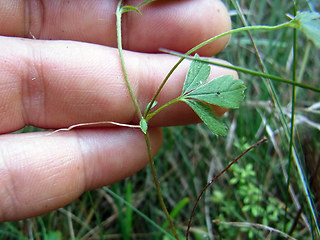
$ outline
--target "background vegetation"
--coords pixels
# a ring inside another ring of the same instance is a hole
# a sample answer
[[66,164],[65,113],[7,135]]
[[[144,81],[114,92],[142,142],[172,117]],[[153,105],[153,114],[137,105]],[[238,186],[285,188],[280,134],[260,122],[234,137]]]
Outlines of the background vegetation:
[[[162,149],[156,158],[156,165],[164,198],[180,234],[183,240],[192,208],[201,190],[212,177],[218,173],[239,154],[264,136],[268,138],[267,142],[247,154],[208,189],[200,202],[195,215],[191,231],[191,239],[286,239],[280,231],[298,239],[319,239],[316,235],[312,236],[315,228],[294,163],[292,163],[290,182],[292,191],[288,194],[287,187],[286,172],[288,163],[289,145],[279,113],[272,100],[269,82],[259,77],[240,73],[240,78],[244,80],[247,87],[245,100],[239,109],[228,112],[224,118],[230,128],[228,136],[217,138],[202,124],[192,126],[168,128],[164,129],[165,140]],[[168,225],[159,205],[150,169],[148,168],[125,180],[108,187],[84,193],[79,199],[63,208],[43,216],[16,222],[4,223],[0,224],[0,239],[170,239]],[[307,90],[297,89],[296,112],[296,133],[294,138],[298,156],[301,161],[306,179],[311,182],[313,198],[319,209],[320,170],[314,173],[320,163],[320,109],[319,94]],[[268,72],[288,79],[292,79],[293,49],[293,29],[285,29],[276,31],[253,33],[254,40]],[[243,0],[238,2],[249,25],[275,25],[287,21],[286,13],[293,14],[293,1]],[[298,37],[297,66],[298,81],[320,88],[320,52],[299,33]],[[217,56],[239,66],[261,71],[254,49],[247,34],[242,33],[233,36],[227,48]],[[274,92],[279,101],[286,123],[290,126],[291,104],[291,86],[273,82]],[[241,16],[234,1],[225,1],[229,8],[234,28],[242,26]],[[301,1],[297,3],[298,10],[320,10],[320,1]],[[33,127],[27,127],[22,131],[35,131]],[[319,211],[315,211],[319,220]]]

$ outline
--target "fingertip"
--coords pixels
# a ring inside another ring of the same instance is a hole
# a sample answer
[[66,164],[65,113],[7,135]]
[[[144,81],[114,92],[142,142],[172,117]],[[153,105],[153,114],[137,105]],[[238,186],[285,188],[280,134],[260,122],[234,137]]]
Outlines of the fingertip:
[[12,1],[8,0],[10,1],[2,1],[0,5],[0,24],[1,28],[0,33],[1,35],[10,36],[21,36],[24,31],[24,24],[20,24],[24,22],[25,9],[23,1]]
[[[185,52],[189,50],[193,47],[211,38],[231,29],[231,21],[226,6],[219,0],[199,0],[195,1],[157,1],[151,4],[146,5],[142,10],[142,16],[134,13],[130,13],[124,16],[123,32],[124,44],[125,48],[130,50],[142,52],[158,52],[159,48],[172,49],[181,52]],[[225,36],[203,47],[197,51],[200,55],[207,56],[213,56],[222,50],[228,42],[230,36]]]
[[[219,0],[215,1],[207,0],[206,2],[209,4],[214,5],[214,7],[210,7],[214,10],[204,12],[203,18],[207,20],[204,25],[208,30],[203,32],[205,33],[203,37],[203,42],[213,37],[228,31],[231,30],[231,19],[229,15],[228,10],[222,1]],[[225,48],[229,41],[231,35],[228,35],[218,39],[211,43],[199,49],[198,54],[205,56],[213,56],[220,52]]]

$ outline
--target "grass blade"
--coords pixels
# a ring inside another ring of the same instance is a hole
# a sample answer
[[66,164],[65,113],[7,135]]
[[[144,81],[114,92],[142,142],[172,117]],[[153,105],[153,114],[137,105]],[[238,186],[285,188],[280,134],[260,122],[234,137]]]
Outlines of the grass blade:
[[103,187],[104,190],[109,194],[120,202],[121,202],[129,208],[131,208],[133,212],[137,213],[139,216],[143,218],[146,222],[150,224],[170,239],[174,240],[175,239],[173,236],[160,226],[147,216],[136,208],[130,203],[128,202],[120,196],[112,191],[111,189],[107,187]]

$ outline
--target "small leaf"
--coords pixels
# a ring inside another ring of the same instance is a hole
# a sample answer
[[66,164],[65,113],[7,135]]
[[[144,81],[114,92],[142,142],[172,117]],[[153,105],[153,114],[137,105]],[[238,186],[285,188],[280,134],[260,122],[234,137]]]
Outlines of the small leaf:
[[126,6],[122,6],[121,9],[121,13],[127,13],[125,12],[135,11],[139,13],[141,15],[142,15],[138,8],[130,5],[124,5]]
[[194,100],[188,99],[183,99],[183,101],[187,103],[201,119],[208,127],[214,134],[223,136],[227,134],[227,126],[218,118],[216,116],[210,105]]
[[195,59],[191,62],[186,78],[183,88],[183,94],[184,94],[198,87],[204,83],[205,83],[210,73],[210,68],[209,64],[202,62],[196,60],[200,59],[198,54],[195,54]]
[[140,127],[143,133],[146,134],[147,132],[148,126],[146,121],[143,117],[140,121]]
[[304,11],[302,12],[298,12],[294,19],[292,21],[295,25],[299,29],[305,33],[307,38],[309,38],[316,46],[316,47],[320,48],[320,15],[318,12],[314,12]]
[[158,1],[156,0],[147,0],[142,3],[137,6],[140,7],[147,4],[151,2]]
[[243,81],[238,79],[233,79],[233,75],[226,75],[217,78],[209,82],[186,94],[185,97],[190,98],[196,99],[207,103],[216,105],[227,108],[238,108],[240,103],[244,97],[244,90],[247,88],[243,85]]
[[[156,101],[155,100],[150,108],[150,110],[156,106],[158,102]],[[146,111],[149,107],[151,103],[152,102],[149,102],[145,110],[144,114],[146,114]]]

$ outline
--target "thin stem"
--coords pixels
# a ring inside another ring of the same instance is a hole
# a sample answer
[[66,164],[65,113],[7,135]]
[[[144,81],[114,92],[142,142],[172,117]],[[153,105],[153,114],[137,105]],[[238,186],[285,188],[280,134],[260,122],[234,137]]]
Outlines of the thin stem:
[[160,184],[158,179],[154,162],[152,154],[150,140],[148,132],[145,135],[145,140],[147,145],[148,153],[149,160],[154,181],[157,193],[158,193],[158,198],[163,211],[168,221],[172,232],[177,240],[179,240],[178,236],[176,232],[176,229],[172,221],[169,213],[167,209],[161,193],[161,191]]
[[205,187],[204,187],[199,195],[193,208],[189,220],[187,229],[186,238],[188,240],[189,238],[190,231],[191,225],[195,211],[199,202],[202,197],[204,193],[220,176],[224,173],[234,164],[247,153],[254,148],[267,141],[267,140],[268,139],[264,138],[252,145],[247,149],[235,158],[232,162],[228,164],[226,168],[223,169],[220,173],[213,177],[211,181],[209,181]]
[[214,223],[219,224],[223,224],[235,227],[239,227],[242,228],[244,227],[256,229],[260,229],[270,233],[276,233],[282,236],[286,239],[294,240],[298,240],[295,238],[294,238],[288,234],[277,229],[261,224],[246,222],[223,222],[219,220],[213,220]]
[[145,116],[145,118],[147,122],[153,117],[161,111],[173,104],[180,101],[182,97],[182,96],[179,97],[174,99],[163,105],[153,112],[148,114],[149,115]]
[[247,26],[234,29],[228,31],[218,35],[203,42],[191,49],[185,54],[188,55],[189,55],[202,47],[220,38],[230,34],[238,33],[243,31],[256,30],[276,30],[285,27],[294,26],[291,21],[277,25],[273,26],[263,25]]
[[[203,42],[189,50],[185,55],[189,55],[196,51],[202,47],[222,37],[226,36],[230,34],[251,30],[274,30],[279,29],[285,27],[293,26],[295,25],[291,23],[291,21],[285,23],[274,26],[256,25],[258,26],[248,26],[230,30],[230,31],[225,32],[209,39]],[[155,101],[164,86],[168,80],[169,78],[175,70],[186,57],[182,57],[173,67],[167,75],[159,87],[151,102],[145,112],[145,117],[150,111],[151,107]]]
[[[250,31],[247,31],[247,33],[251,42],[251,44],[253,48],[255,53],[258,60],[259,65],[262,71],[262,72],[266,74],[267,72],[266,67],[265,69],[264,64],[257,46]],[[268,89],[273,102],[275,103],[278,100],[274,90],[273,84],[271,83],[269,78],[266,78],[264,83],[265,85]],[[242,23],[245,27],[248,26],[247,20],[246,19],[240,6],[238,1],[233,0],[232,2],[236,7],[240,17]]]
[[[122,70],[127,88],[129,92],[140,120],[143,118],[139,105],[130,84],[126,70],[123,54],[122,44],[121,31],[121,21],[122,11],[121,6],[123,1],[121,0],[120,0],[118,5],[116,14],[117,20],[117,36],[118,48],[122,69]],[[174,237],[178,240],[179,240],[176,231],[175,227],[172,221],[169,213],[164,202],[161,192],[161,190],[154,163],[153,158],[151,145],[149,135],[147,131],[144,135],[145,135],[145,140],[147,147],[148,156],[156,189],[161,207],[169,223],[172,233],[173,231]]]
[[120,0],[117,7],[116,15],[117,23],[116,22],[117,28],[117,36],[118,50],[121,63],[122,70],[125,82],[130,95],[137,113],[138,113],[139,119],[142,119],[143,117],[137,100],[134,94],[133,90],[129,81],[125,65],[125,63],[123,55],[122,43],[121,24],[121,18],[122,14],[121,7],[123,0]]
[[[259,76],[265,78],[274,80],[280,82],[285,83],[305,89],[307,89],[316,92],[320,92],[320,88],[298,82],[293,82],[292,80],[273,75],[266,73],[253,70],[241,67],[234,65],[229,65],[217,62],[212,61],[208,59],[205,59],[201,58],[196,60],[218,66],[219,66],[230,69],[249,74]],[[187,59],[194,60],[194,56],[189,56],[185,54],[179,53],[171,50],[161,49],[162,52],[181,57],[182,58]]]
[[151,108],[156,100],[156,99],[164,86],[169,78],[175,70],[180,64],[184,59],[185,58],[181,58],[172,68],[166,76],[162,83],[161,84],[156,93],[152,99],[148,107],[145,112],[145,116],[144,114],[145,118],[149,113],[151,109]]
[[[287,183],[287,190],[289,193],[291,171],[292,159],[293,148],[295,119],[295,109],[296,91],[296,87],[292,86],[291,116],[291,124],[290,135],[289,148],[288,161],[287,176],[288,174]],[[297,63],[297,29],[293,29],[293,56],[292,77],[292,81],[296,83],[296,79],[297,73],[296,74]],[[287,213],[288,201],[288,197],[286,197],[285,202],[285,219],[286,221]],[[287,225],[285,220],[284,223],[284,231],[286,231]],[[295,1],[294,4],[294,11],[295,11],[294,15],[296,15],[296,10]]]

